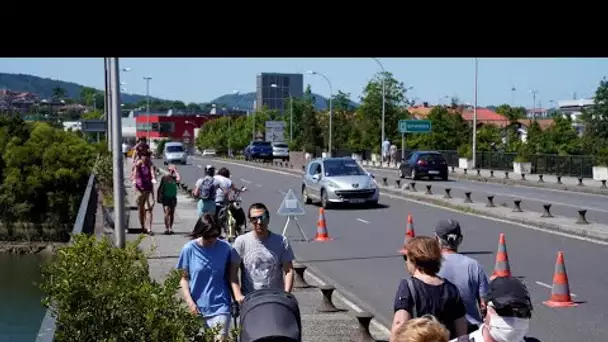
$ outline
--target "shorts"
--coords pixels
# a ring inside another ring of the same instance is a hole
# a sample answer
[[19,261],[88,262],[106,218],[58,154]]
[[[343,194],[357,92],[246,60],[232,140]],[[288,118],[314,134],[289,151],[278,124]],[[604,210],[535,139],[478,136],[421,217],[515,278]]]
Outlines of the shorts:
[[202,199],[198,201],[197,206],[197,213],[199,218],[205,213],[209,213],[213,215],[217,214],[216,213],[216,205],[214,201],[212,200],[204,200]]
[[219,332],[217,336],[228,336],[230,329],[231,322],[231,318],[230,314],[218,314],[218,315],[207,317],[205,317],[205,329],[211,328],[215,328],[219,326],[221,327]]
[[164,207],[166,207],[175,208],[177,204],[177,198],[175,197],[163,197],[163,201],[162,203]]
[[145,209],[151,211],[152,211],[153,208],[155,203],[154,204],[154,200],[152,197],[152,191],[145,191],[137,190],[137,202],[140,206],[143,202],[144,208]]

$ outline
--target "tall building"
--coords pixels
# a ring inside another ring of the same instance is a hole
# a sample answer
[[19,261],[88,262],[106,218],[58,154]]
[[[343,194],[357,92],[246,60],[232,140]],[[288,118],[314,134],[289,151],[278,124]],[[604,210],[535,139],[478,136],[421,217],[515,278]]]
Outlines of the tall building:
[[302,98],[304,89],[303,74],[260,73],[256,78],[256,92],[255,109],[258,110],[266,106],[270,109],[279,110],[277,111],[284,112],[285,106],[289,104],[289,97]]

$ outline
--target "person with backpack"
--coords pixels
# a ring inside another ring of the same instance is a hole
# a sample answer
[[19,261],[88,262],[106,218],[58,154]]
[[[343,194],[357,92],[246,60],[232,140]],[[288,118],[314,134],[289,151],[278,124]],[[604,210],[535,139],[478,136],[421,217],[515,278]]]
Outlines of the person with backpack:
[[163,205],[164,212],[165,234],[170,235],[174,233],[172,228],[174,222],[175,208],[177,204],[177,200],[178,184],[181,178],[174,164],[168,167],[169,173],[163,176],[160,181],[157,191],[157,202]]
[[220,187],[219,181],[214,178],[215,172],[215,167],[211,165],[207,165],[205,168],[205,177],[198,179],[193,190],[193,196],[198,199],[197,208],[197,212],[199,219],[203,214],[208,213],[215,216],[216,214],[216,195],[217,191]]

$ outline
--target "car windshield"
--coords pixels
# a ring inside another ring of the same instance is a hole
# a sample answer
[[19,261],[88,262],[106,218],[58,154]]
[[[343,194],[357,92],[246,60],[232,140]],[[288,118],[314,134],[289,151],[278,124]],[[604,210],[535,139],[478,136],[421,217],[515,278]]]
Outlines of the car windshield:
[[183,152],[183,146],[179,145],[171,145],[166,147],[166,151],[169,153]]
[[366,173],[355,161],[351,160],[327,160],[323,162],[325,171],[325,176],[329,177],[336,176],[357,176],[366,175]]
[[274,144],[273,146],[279,148],[288,148],[288,145],[287,144],[277,143],[278,144]]
[[445,157],[444,159],[443,155],[435,153],[430,153],[428,154],[421,154],[418,159],[421,160],[429,162],[433,161],[438,162],[439,162],[445,161]]
[[260,147],[267,147],[271,146],[271,144],[270,142],[262,141],[256,141],[252,143],[253,146]]

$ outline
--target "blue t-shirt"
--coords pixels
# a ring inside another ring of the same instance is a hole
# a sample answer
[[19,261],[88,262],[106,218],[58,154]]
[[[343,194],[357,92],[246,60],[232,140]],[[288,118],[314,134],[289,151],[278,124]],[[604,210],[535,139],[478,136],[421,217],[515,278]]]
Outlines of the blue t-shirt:
[[454,253],[442,253],[443,259],[441,269],[438,275],[454,284],[458,289],[461,297],[466,309],[466,318],[469,323],[479,325],[483,322],[479,309],[478,300],[487,294],[488,288],[488,278],[485,272],[479,263],[474,259],[462,254]]
[[226,280],[229,270],[228,262],[238,262],[238,257],[229,243],[222,240],[218,240],[212,245],[208,247],[204,247],[197,243],[196,240],[192,240],[182,248],[176,268],[188,271],[190,278],[189,283],[189,287],[192,298],[198,306],[199,310],[204,317],[214,316],[220,314],[230,314],[230,309],[231,297],[229,288]]

